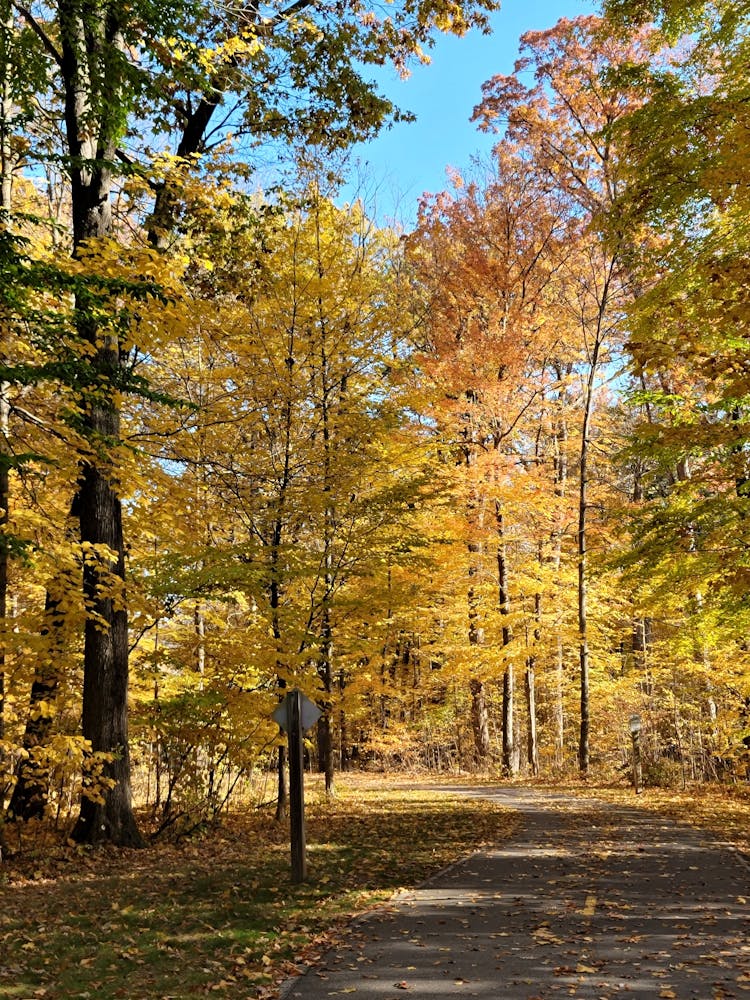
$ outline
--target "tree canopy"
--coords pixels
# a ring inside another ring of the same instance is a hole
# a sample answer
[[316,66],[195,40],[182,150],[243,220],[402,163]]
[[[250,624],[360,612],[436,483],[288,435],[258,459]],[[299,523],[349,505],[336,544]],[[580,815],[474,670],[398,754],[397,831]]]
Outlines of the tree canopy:
[[256,771],[277,769],[280,808],[285,794],[283,745],[270,714],[287,687],[300,687],[324,710],[309,749],[334,795],[336,769],[358,764],[496,768],[505,775],[626,770],[629,714],[643,716],[648,780],[670,782],[746,775],[750,700],[747,642],[748,382],[744,267],[750,230],[746,184],[747,12],[738,4],[610,2],[604,17],[582,16],[523,36],[515,71],[486,81],[473,117],[496,141],[488,162],[452,175],[451,189],[423,199],[414,232],[376,225],[362,201],[343,202],[337,153],[402,116],[367,76],[371,67],[425,59],[437,33],[484,29],[495,3],[287,4],[66,2],[0,5],[0,522],[0,788],[8,820],[53,819],[77,840],[139,845],[143,827],[182,831],[222,811]]

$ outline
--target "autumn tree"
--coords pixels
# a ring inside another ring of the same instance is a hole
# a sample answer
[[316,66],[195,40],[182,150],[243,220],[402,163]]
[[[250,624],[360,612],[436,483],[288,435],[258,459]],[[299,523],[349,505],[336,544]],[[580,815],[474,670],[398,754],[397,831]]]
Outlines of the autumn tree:
[[515,728],[513,718],[514,692],[520,636],[514,636],[506,537],[508,527],[506,482],[523,463],[523,429],[550,377],[547,299],[568,225],[563,201],[539,184],[533,166],[510,145],[498,151],[495,170],[483,186],[474,181],[465,188],[458,177],[454,196],[445,193],[424,205],[414,250],[422,278],[430,292],[430,352],[425,363],[438,391],[436,414],[458,467],[465,469],[469,559],[468,616],[470,645],[484,647],[488,629],[488,597],[478,583],[487,575],[490,552],[494,560],[495,596],[492,602],[499,616],[491,630],[498,637],[499,651],[479,648],[470,682],[478,756],[487,756],[487,741],[484,732],[484,683],[498,672],[487,660],[499,657],[503,682],[503,757],[507,771],[516,770]]
[[[27,60],[36,60],[46,81],[40,102],[60,109],[64,146],[58,152],[66,166],[70,209],[70,243],[74,259],[83,259],[95,243],[115,236],[111,200],[126,173],[148,175],[154,196],[148,229],[152,243],[164,246],[181,213],[180,186],[199,174],[200,157],[229,129],[249,143],[311,141],[331,148],[374,133],[395,111],[362,76],[359,67],[392,60],[401,68],[431,40],[434,29],[463,33],[471,25],[484,25],[490,5],[396,7],[385,17],[355,7],[333,10],[313,4],[284,6],[220,5],[192,2],[168,5],[143,2],[135,6],[97,0],[66,0],[36,11],[23,6],[6,7],[2,35],[7,41],[12,24],[36,36],[43,57],[25,52]],[[120,430],[121,393],[126,387],[126,359],[119,332],[88,312],[80,294],[76,336],[89,347],[93,383],[79,398],[91,451],[83,458],[75,500],[81,539],[99,554],[85,569],[84,588],[92,614],[85,631],[83,730],[96,751],[112,752],[112,790],[103,805],[84,800],[76,835],[79,839],[136,843],[139,839],[129,804],[127,734],[127,616],[124,588],[125,565],[120,482],[114,456]],[[154,156],[161,137],[172,145],[177,158]],[[118,596],[110,588],[115,578],[120,580]]]
[[[598,17],[590,16],[561,21],[551,30],[523,35],[520,56],[513,75],[492,77],[483,87],[483,100],[474,114],[483,129],[496,130],[495,120],[502,122],[505,140],[519,144],[537,171],[570,199],[570,220],[578,232],[570,234],[578,249],[567,258],[575,263],[569,270],[565,300],[560,303],[578,325],[583,354],[583,403],[578,461],[578,609],[580,700],[579,768],[583,774],[588,770],[590,734],[589,566],[589,469],[592,426],[597,386],[602,377],[607,353],[615,346],[613,335],[625,292],[623,254],[631,237],[621,232],[618,239],[608,244],[596,234],[602,215],[612,208],[622,186],[620,154],[613,138],[613,126],[642,102],[636,88],[606,86],[605,76],[610,69],[625,64],[643,65],[652,58],[647,38],[637,35],[623,43]],[[533,84],[523,83],[523,74],[533,74]]]
[[[350,678],[381,637],[372,608],[392,550],[408,551],[410,507],[424,488],[419,441],[406,420],[406,395],[399,383],[408,369],[412,320],[400,271],[398,239],[370,223],[359,204],[339,210],[312,185],[297,200],[275,209],[231,196],[214,205],[213,228],[196,235],[187,281],[194,291],[180,336],[151,363],[151,378],[166,394],[192,401],[181,413],[145,411],[137,433],[143,446],[170,470],[171,489],[155,492],[150,522],[166,525],[147,564],[157,615],[159,590],[180,600],[170,621],[162,610],[158,658],[147,642],[137,670],[159,686],[162,718],[172,690],[183,698],[198,686],[219,705],[238,689],[257,692],[245,701],[267,719],[282,687],[300,685],[328,710],[319,741],[319,761],[333,792],[333,732],[342,725],[342,697]],[[176,422],[184,426],[181,435],[167,432]],[[361,606],[352,593],[369,594]],[[271,213],[260,226],[257,214]]]
[[732,761],[742,749],[740,736],[747,724],[744,579],[745,575],[747,408],[744,275],[749,209],[742,182],[745,165],[747,12],[736,2],[710,4],[611,3],[607,9],[620,28],[654,17],[674,43],[674,56],[668,64],[624,70],[642,93],[642,106],[624,119],[619,129],[627,184],[615,207],[618,218],[641,236],[631,265],[645,291],[629,311],[630,343],[637,381],[634,396],[642,416],[634,432],[633,450],[645,457],[644,504],[637,517],[631,567],[647,568],[649,584],[643,588],[658,660],[683,664],[672,693],[673,711],[658,726],[665,739],[706,773],[716,769],[718,760]]

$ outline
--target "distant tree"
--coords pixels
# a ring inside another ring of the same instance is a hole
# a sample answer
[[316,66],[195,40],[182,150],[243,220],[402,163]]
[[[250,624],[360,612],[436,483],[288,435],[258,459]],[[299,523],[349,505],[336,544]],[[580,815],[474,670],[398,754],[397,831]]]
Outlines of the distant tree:
[[[621,153],[612,135],[615,124],[643,102],[638,90],[631,86],[607,87],[605,73],[624,64],[646,65],[653,55],[645,32],[624,40],[609,30],[599,17],[587,16],[571,20],[563,19],[552,29],[523,35],[521,54],[513,75],[492,77],[483,87],[483,100],[473,114],[484,130],[496,130],[495,120],[501,121],[506,140],[518,144],[536,171],[570,199],[570,221],[578,229],[576,262],[570,273],[566,305],[579,325],[583,351],[583,404],[578,462],[578,611],[580,698],[579,770],[588,771],[590,751],[590,677],[588,569],[589,477],[590,450],[596,390],[606,354],[614,345],[613,336],[627,289],[624,253],[631,238],[623,232],[607,244],[596,232],[623,187]],[[533,74],[533,83],[526,84],[525,75]]]

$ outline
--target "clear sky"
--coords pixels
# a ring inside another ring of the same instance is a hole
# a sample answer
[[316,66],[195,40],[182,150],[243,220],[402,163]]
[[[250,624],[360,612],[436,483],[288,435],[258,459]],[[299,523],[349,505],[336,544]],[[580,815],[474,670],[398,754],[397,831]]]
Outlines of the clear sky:
[[479,132],[470,119],[473,109],[480,99],[482,83],[497,73],[511,73],[518,54],[519,37],[526,31],[551,27],[562,17],[570,18],[596,11],[599,5],[593,0],[502,0],[502,9],[492,17],[493,33],[487,36],[473,30],[463,38],[440,37],[430,53],[432,61],[428,66],[415,66],[410,77],[402,81],[394,71],[385,72],[378,78],[383,92],[400,107],[416,114],[417,122],[398,124],[372,141],[355,147],[352,158],[359,163],[365,200],[381,222],[400,221],[408,228],[413,223],[418,198],[425,191],[437,192],[447,187],[446,166],[467,167],[473,154],[487,154],[494,143],[492,137]]

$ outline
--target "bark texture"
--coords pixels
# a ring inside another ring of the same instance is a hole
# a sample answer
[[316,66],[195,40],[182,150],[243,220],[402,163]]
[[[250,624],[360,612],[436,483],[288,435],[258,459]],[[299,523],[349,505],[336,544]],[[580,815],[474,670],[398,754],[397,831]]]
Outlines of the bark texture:
[[[128,661],[128,623],[125,596],[125,568],[121,500],[109,453],[119,440],[119,412],[114,394],[105,387],[117,377],[120,358],[118,338],[91,319],[79,297],[76,303],[78,334],[92,345],[92,375],[100,384],[82,400],[90,453],[83,459],[78,491],[81,541],[86,551],[83,586],[88,612],[84,640],[84,670],[82,731],[93,752],[109,755],[103,776],[111,787],[94,787],[84,796],[73,837],[80,842],[110,841],[121,846],[137,846],[142,843],[132,810],[127,719]],[[69,158],[74,254],[79,254],[88,241],[112,235],[111,207],[112,165],[116,159],[122,88],[121,28],[118,18],[125,15],[121,5],[90,0],[61,0],[58,6],[60,33],[60,64],[65,96],[65,127]]]

